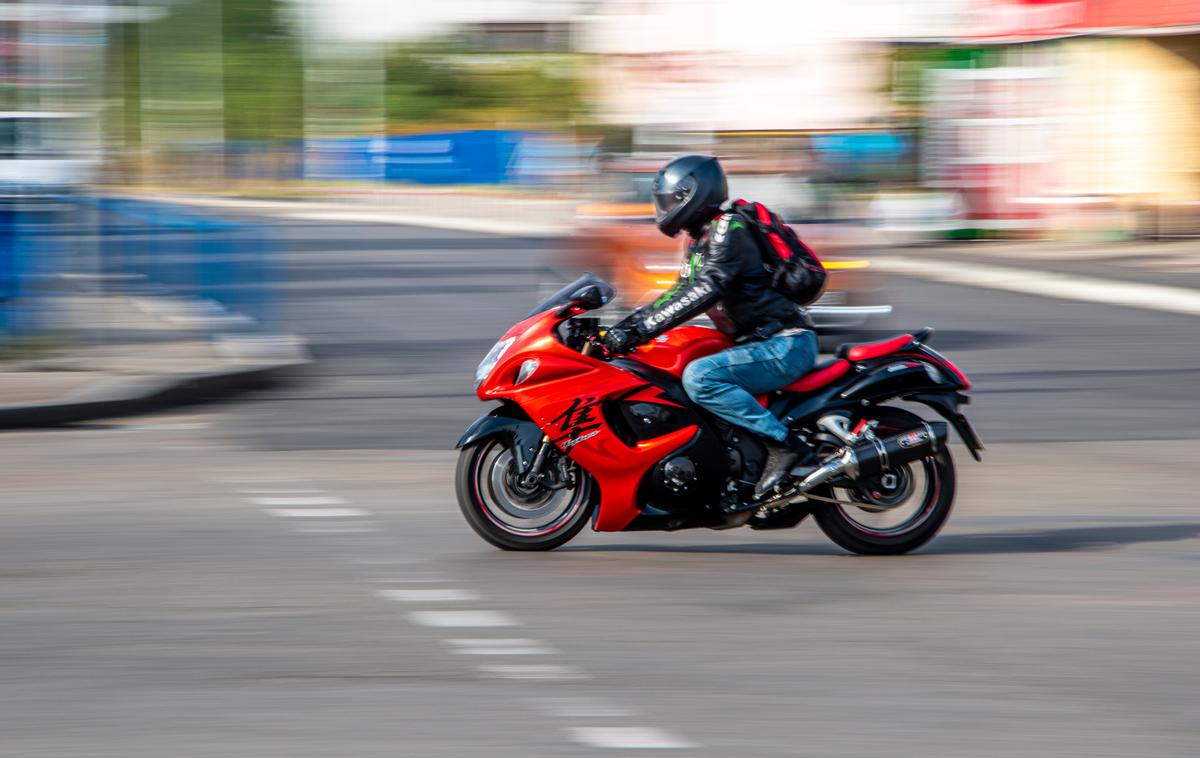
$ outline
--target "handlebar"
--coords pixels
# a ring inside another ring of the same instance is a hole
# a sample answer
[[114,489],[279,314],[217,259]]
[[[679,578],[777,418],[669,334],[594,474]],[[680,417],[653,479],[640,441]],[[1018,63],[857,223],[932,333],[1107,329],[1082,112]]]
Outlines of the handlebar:
[[[609,328],[601,325],[597,319],[572,319],[569,323],[566,344],[570,347],[577,350],[583,355],[596,358],[600,360],[609,360],[618,356],[607,349],[603,343],[603,339]],[[627,353],[635,352],[637,348],[630,348]]]

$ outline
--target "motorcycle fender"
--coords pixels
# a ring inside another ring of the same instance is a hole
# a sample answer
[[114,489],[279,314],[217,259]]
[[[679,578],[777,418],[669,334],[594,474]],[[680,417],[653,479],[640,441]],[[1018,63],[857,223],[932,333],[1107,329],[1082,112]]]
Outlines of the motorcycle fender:
[[936,366],[932,366],[933,372],[927,369],[928,363],[912,358],[903,358],[875,367],[838,395],[840,399],[850,401],[877,401],[892,397],[920,392],[935,392],[952,388],[948,385],[938,383],[943,379]]
[[456,444],[456,450],[483,440],[495,437],[502,437],[508,440],[516,458],[519,472],[523,473],[529,469],[544,435],[541,429],[518,410],[508,406],[502,406],[483,416],[470,425]]
[[959,405],[969,403],[969,397],[957,392],[941,392],[939,393],[919,393],[905,397],[906,400],[921,403],[931,408],[948,421],[953,426],[976,461],[982,461],[980,452],[985,449],[983,442],[967,418],[959,410]]

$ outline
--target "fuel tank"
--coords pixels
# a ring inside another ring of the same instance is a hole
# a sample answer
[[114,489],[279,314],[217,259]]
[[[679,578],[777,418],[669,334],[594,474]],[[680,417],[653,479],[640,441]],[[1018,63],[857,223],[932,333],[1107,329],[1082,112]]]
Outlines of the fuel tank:
[[732,346],[733,342],[724,334],[716,329],[692,325],[684,325],[670,330],[637,349],[629,358],[671,374],[677,378],[681,378],[685,367],[692,361],[715,353]]

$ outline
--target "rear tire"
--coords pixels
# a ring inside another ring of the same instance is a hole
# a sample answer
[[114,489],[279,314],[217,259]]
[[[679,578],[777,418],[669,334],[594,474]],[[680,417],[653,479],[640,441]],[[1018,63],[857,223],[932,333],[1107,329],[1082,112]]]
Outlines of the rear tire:
[[[887,529],[872,527],[847,514],[847,510],[863,512],[853,507],[813,502],[813,516],[822,532],[842,548],[861,555],[893,555],[906,553],[921,547],[935,536],[945,523],[952,509],[956,483],[955,467],[949,450],[943,446],[934,456],[907,465],[922,468],[926,485],[913,517],[898,526]],[[898,408],[881,407],[868,410],[864,416],[880,420],[879,434],[894,433],[920,424],[920,417]],[[843,501],[848,499],[847,489],[825,487],[813,493]]]
[[546,489],[522,490],[513,482],[513,464],[505,439],[492,438],[469,445],[461,451],[456,472],[456,489],[459,506],[467,522],[478,535],[491,544],[505,550],[543,551],[555,549],[572,539],[586,524],[595,507],[598,491],[593,478],[576,465],[574,487],[553,491]]

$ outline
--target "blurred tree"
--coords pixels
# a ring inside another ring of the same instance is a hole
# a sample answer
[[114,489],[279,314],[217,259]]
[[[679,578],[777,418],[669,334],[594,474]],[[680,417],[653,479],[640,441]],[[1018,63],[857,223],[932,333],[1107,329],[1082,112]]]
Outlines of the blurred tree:
[[[219,80],[218,116],[225,140],[275,142],[304,136],[304,55],[290,0],[219,0],[219,9],[207,0],[183,0],[165,6],[162,17],[113,29],[107,68],[109,101],[108,132],[111,142],[133,150],[145,148],[147,115],[161,133],[185,135],[203,100],[206,108]],[[586,112],[579,70],[582,57],[566,52],[485,52],[455,36],[392,45],[385,56],[384,105],[388,130],[413,131],[423,128],[478,127],[554,128],[573,124]],[[352,110],[356,103],[377,103],[377,91],[355,92],[351,82],[339,101]],[[369,121],[343,112],[348,137],[360,132]]]
[[503,54],[466,50],[452,38],[395,45],[387,56],[387,81],[386,104],[389,129],[411,130],[430,123],[459,126],[492,126],[498,123],[516,127],[551,128],[568,125],[585,114],[585,102],[577,73],[578,56],[560,53],[533,54],[525,53]]
[[285,17],[287,3],[282,0],[222,0],[223,73],[225,113],[225,135],[227,140],[273,140],[298,137],[301,133],[303,100],[303,63],[299,43]]

